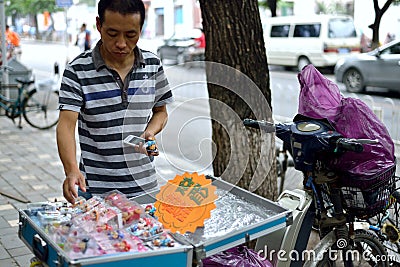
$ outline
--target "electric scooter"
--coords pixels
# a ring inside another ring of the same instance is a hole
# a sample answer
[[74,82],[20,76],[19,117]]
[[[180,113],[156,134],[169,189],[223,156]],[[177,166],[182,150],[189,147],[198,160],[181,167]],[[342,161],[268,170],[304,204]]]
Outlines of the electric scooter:
[[[275,267],[300,266],[335,266],[340,260],[344,266],[389,266],[388,261],[382,260],[387,252],[377,238],[366,230],[354,228],[355,214],[351,213],[351,207],[343,206],[344,200],[352,195],[344,195],[340,183],[340,174],[330,168],[330,162],[347,151],[362,152],[364,144],[370,144],[377,141],[366,139],[353,139],[345,138],[334,129],[327,120],[318,120],[299,115],[297,115],[291,123],[273,124],[268,122],[245,119],[243,125],[260,129],[268,133],[274,132],[288,146],[294,161],[295,168],[304,174],[304,189],[286,190],[281,193],[277,201],[282,206],[293,211],[293,223],[286,228],[258,239],[255,250],[269,259]],[[317,246],[310,251],[306,250],[311,231],[316,220],[319,235],[321,240]],[[390,177],[394,177],[394,173],[388,176],[388,183],[381,188],[376,188],[381,192],[394,190],[395,181]],[[372,204],[366,207],[365,212],[369,212],[373,205],[375,209],[384,208],[375,204],[378,199],[370,199]],[[382,197],[389,197],[389,195],[378,194]]]

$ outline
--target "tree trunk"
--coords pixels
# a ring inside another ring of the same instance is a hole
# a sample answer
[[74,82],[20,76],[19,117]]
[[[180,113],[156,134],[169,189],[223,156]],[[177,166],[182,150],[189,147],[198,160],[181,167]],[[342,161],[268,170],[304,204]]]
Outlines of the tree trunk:
[[393,1],[394,0],[387,0],[384,6],[380,10],[378,0],[374,0],[374,7],[375,15],[375,19],[373,24],[369,25],[369,28],[371,28],[373,32],[371,47],[371,49],[374,49],[380,46],[379,37],[379,33],[380,23],[383,15],[387,10]]
[[264,41],[257,0],[232,0],[228,1],[218,0],[200,0],[200,4],[206,41],[206,70],[212,122],[212,132],[215,158],[213,162],[214,174],[229,182],[268,198],[273,199],[277,196],[274,134],[266,134],[258,130],[244,128],[242,122],[243,118],[251,118],[272,121],[271,104],[271,92],[269,86],[269,74]]
[[40,38],[39,25],[38,21],[37,16],[36,14],[32,14],[32,15],[34,19],[34,26],[36,27],[35,38],[37,40],[41,39]]
[[277,15],[276,11],[277,7],[277,0],[268,0],[268,4],[271,12],[271,17],[276,17]]

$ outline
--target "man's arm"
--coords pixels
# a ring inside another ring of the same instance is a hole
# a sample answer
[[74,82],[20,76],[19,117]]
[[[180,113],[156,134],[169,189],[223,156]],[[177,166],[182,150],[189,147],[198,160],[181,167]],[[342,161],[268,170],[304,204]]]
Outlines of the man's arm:
[[66,178],[65,179],[63,185],[63,192],[64,196],[69,203],[74,203],[74,198],[79,197],[74,185],[78,185],[84,193],[86,190],[84,177],[80,171],[78,165],[76,158],[76,150],[75,129],[78,116],[77,112],[65,110],[60,110],[59,120],[56,131],[57,139],[58,152],[63,165]]
[[167,110],[165,104],[164,106],[154,107],[152,110],[153,114],[147,126],[145,131],[146,135],[145,138],[147,138],[150,136],[154,137],[157,133],[158,133],[164,128],[166,124],[168,119],[168,115]]

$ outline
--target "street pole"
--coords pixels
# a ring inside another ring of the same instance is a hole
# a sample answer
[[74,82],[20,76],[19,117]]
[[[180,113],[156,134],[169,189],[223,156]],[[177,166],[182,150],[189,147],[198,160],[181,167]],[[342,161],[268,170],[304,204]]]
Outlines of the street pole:
[[73,5],[73,0],[55,0],[56,4],[57,7],[64,8],[65,24],[65,31],[64,35],[66,50],[66,60],[65,64],[67,64],[69,61],[69,52],[70,54],[69,47],[68,28],[68,8]]
[[68,12],[68,6],[64,7],[65,24],[65,38],[66,54],[66,60],[65,64],[67,64],[69,61],[69,56],[70,58],[69,52],[70,54],[69,48],[69,44],[68,27],[68,16],[67,18]]
[[[8,72],[7,65],[8,67],[7,57],[7,53],[6,38],[5,34],[6,30],[6,24],[5,26],[6,21],[5,14],[5,9],[4,0],[0,0],[0,16],[1,22],[0,20],[1,26],[1,37],[2,35],[1,42],[1,46],[2,64],[1,68],[2,72],[2,81],[0,81],[4,84],[8,84],[9,82]],[[7,98],[9,97],[9,89],[5,89],[5,93],[4,93]]]

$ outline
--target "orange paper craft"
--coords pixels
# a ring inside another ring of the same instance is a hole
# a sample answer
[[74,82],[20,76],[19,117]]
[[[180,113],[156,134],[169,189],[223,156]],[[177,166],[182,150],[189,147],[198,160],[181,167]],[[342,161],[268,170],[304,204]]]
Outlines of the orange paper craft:
[[204,220],[210,218],[210,212],[216,207],[214,201],[218,198],[215,194],[216,187],[212,185],[210,179],[206,179],[204,175],[199,175],[196,173],[187,173],[187,172],[180,176],[178,174],[173,180],[169,180],[166,185],[162,186],[156,197],[157,201],[154,203],[156,210],[155,214],[166,229],[170,229],[172,233],[179,232],[183,234],[186,232],[193,232],[197,229],[195,228],[204,226]]

